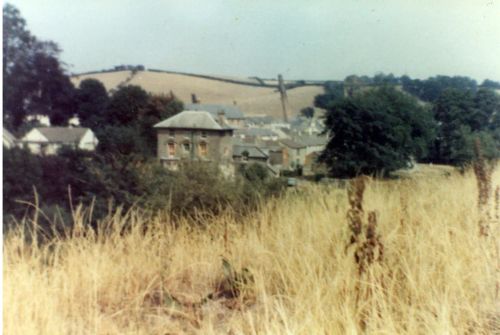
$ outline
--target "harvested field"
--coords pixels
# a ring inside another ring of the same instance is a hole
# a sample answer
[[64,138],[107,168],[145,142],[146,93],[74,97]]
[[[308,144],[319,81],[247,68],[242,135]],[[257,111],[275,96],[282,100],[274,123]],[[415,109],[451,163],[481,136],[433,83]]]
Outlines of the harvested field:
[[[232,83],[222,81],[177,74],[143,71],[134,74],[128,84],[142,86],[146,91],[156,94],[167,94],[171,91],[185,103],[191,103],[191,94],[195,94],[202,103],[213,104],[226,104],[231,105],[235,102],[246,115],[270,115],[282,119],[282,110],[279,92],[274,88],[252,86]],[[302,108],[313,106],[315,96],[323,93],[323,86],[306,86],[287,90],[287,94],[291,110],[291,116],[297,115]],[[131,75],[131,71],[122,71],[118,72],[100,73],[79,76],[71,78],[77,87],[82,79],[93,78],[100,80],[108,90],[115,88],[121,83],[125,82]]]

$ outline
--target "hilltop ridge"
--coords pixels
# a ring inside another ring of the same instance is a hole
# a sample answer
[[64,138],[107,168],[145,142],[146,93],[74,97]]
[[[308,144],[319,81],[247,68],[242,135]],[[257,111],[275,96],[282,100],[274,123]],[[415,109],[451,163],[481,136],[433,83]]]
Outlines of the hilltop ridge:
[[[191,102],[191,95],[195,94],[201,103],[214,104],[236,105],[247,115],[267,115],[279,118],[283,117],[279,91],[276,86],[277,80],[254,78],[245,78],[199,75],[169,71],[151,70],[140,71],[126,70],[124,71],[111,71],[88,73],[72,76],[71,79],[74,85],[78,86],[82,80],[93,78],[102,82],[109,92],[123,85],[138,85],[153,94],[174,94],[186,104]],[[292,117],[299,114],[302,108],[313,106],[315,96],[324,93],[322,83],[313,81],[285,81],[288,88],[287,93]]]

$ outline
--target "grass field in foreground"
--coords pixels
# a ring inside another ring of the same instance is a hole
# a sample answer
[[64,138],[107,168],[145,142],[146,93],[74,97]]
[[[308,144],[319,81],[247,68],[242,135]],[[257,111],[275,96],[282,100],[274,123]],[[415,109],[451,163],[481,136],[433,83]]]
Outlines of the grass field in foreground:
[[101,224],[99,235],[85,228],[85,211],[75,212],[76,227],[69,239],[54,238],[47,245],[27,246],[21,228],[4,236],[3,273],[3,334],[357,334],[494,334],[499,332],[499,250],[498,197],[495,204],[494,188],[500,184],[500,173],[498,169],[493,175],[493,188],[490,200],[489,236],[479,236],[478,186],[472,172],[395,181],[368,181],[364,195],[362,221],[366,229],[368,212],[376,212],[376,232],[383,247],[383,258],[366,263],[361,275],[353,254],[363,240],[347,248],[351,233],[346,216],[349,206],[346,190],[317,186],[287,194],[284,198],[264,204],[259,212],[245,219],[236,219],[229,213],[206,220],[206,228],[194,228],[186,222],[174,229],[165,215],[152,216],[133,211],[123,217],[118,213]]

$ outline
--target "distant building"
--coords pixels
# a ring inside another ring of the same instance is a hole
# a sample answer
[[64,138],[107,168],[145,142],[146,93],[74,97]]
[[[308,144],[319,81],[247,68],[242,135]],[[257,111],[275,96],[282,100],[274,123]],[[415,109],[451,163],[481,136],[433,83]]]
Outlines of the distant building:
[[245,140],[275,141],[281,137],[274,131],[269,129],[263,128],[244,128],[235,130],[235,137]]
[[17,144],[17,138],[7,130],[8,129],[3,128],[3,147],[7,148],[8,149],[14,148]]
[[26,121],[29,122],[34,122],[38,125],[45,126],[49,127],[51,125],[49,117],[46,115],[36,114],[32,114],[34,115],[27,115],[26,117]]
[[29,149],[32,153],[37,154],[51,155],[56,154],[59,149],[66,146],[76,149],[94,151],[98,143],[98,140],[90,128],[50,127],[40,127],[38,128],[34,128],[25,135],[20,141],[21,145]]
[[158,140],[157,155],[161,163],[166,167],[173,170],[179,169],[181,161],[191,161],[212,162],[217,164],[225,174],[233,175],[234,171],[232,163],[232,157],[233,143],[232,141],[233,129],[226,121],[224,113],[220,113],[215,117],[211,113],[204,111],[200,111],[186,110],[167,119],[155,125]]
[[270,158],[269,154],[265,152],[265,150],[254,145],[250,145],[244,144],[242,145],[238,144],[233,146],[233,162],[238,166],[255,163],[259,164],[265,167],[272,176],[279,176],[279,169],[274,167],[270,163]]
[[224,113],[227,124],[234,128],[240,128],[244,127],[245,118],[244,114],[237,106],[233,105],[204,104],[195,103],[193,104],[186,104],[186,110],[197,111],[202,111],[210,113],[212,117],[217,118],[220,113]]
[[285,157],[284,159],[285,163],[282,168],[286,169],[293,170],[299,167],[304,167],[307,151],[307,147],[305,144],[289,139],[279,140],[280,145],[286,149]]
[[321,153],[325,148],[328,141],[328,136],[308,135],[293,138],[293,139],[280,141],[281,145],[286,148],[287,153],[285,163],[283,167],[285,169],[293,170],[299,167],[303,168],[303,173],[307,175],[322,171],[322,165],[317,162],[317,159]]
[[325,128],[323,120],[315,117],[313,118],[298,117],[291,121],[291,127],[292,133],[302,136],[303,135],[317,135],[323,133]]

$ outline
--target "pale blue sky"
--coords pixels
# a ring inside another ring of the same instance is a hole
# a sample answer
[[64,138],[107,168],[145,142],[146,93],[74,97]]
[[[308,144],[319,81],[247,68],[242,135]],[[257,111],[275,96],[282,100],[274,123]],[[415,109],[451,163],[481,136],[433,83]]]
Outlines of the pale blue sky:
[[486,78],[500,81],[500,0],[348,0],[344,1],[326,0],[250,1],[238,0],[99,0],[13,0],[7,1],[19,8],[34,35],[57,42],[63,50],[61,57],[71,72],[81,72],[108,68],[120,64],[143,64],[147,67],[196,73],[242,76],[274,77],[281,72],[286,79],[342,79],[350,74],[369,75],[382,72],[421,78],[440,74],[469,76],[481,81]]

